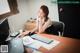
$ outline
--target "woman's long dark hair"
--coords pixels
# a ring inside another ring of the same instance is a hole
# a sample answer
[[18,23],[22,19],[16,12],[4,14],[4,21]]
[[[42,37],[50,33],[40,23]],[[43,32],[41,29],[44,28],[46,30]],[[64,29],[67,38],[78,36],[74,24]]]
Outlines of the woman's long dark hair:
[[48,19],[49,10],[47,6],[43,5],[39,8],[41,9],[42,9],[42,10],[45,14],[45,21],[49,20]]

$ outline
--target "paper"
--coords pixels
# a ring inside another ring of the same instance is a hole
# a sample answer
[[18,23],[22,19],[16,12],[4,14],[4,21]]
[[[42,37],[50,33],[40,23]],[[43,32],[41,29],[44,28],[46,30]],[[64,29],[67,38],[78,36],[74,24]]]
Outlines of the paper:
[[28,45],[34,42],[34,38],[33,40],[30,36],[26,36],[22,38],[23,42],[23,44],[27,46]]
[[40,49],[38,48],[43,47],[49,50],[56,46],[61,42],[53,39],[53,40],[54,41],[49,44],[47,44],[43,42],[36,40],[35,40],[28,36],[27,36],[23,38],[23,44],[28,47],[35,49]]
[[56,40],[53,40],[53,42],[49,44],[44,43],[37,40],[35,40],[35,42],[27,46],[37,49],[40,49],[38,48],[43,47],[49,50],[58,45],[60,42]]
[[40,41],[36,40],[35,39],[33,43],[28,45],[28,47],[38,50],[42,45]]
[[53,48],[59,44],[60,42],[56,40],[53,40],[53,42],[49,44],[42,43],[42,47],[43,47],[49,50]]

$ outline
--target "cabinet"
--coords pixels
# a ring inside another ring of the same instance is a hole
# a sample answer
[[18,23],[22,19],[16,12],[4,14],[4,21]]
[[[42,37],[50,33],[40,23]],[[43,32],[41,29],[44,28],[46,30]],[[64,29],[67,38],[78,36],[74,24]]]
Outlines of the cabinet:
[[80,21],[80,5],[78,4],[58,4],[59,20],[63,22],[64,22],[65,26],[64,35],[68,37],[80,38],[80,23],[79,25]]

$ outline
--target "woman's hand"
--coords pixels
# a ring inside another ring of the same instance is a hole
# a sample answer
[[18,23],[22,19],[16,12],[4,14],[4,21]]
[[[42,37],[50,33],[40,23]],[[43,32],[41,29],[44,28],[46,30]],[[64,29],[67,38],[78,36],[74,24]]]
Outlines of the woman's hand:
[[21,34],[24,35],[25,35],[29,33],[31,31],[26,31]]
[[20,32],[19,37],[23,37],[29,33],[31,31],[26,31],[21,33]]

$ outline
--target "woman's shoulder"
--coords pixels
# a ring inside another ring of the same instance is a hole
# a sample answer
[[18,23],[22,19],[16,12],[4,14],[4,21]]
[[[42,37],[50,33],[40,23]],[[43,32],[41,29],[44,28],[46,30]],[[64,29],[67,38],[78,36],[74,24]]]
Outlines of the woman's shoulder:
[[51,24],[52,24],[52,21],[49,17],[47,21],[48,22]]
[[51,22],[51,20],[49,16],[47,21]]

